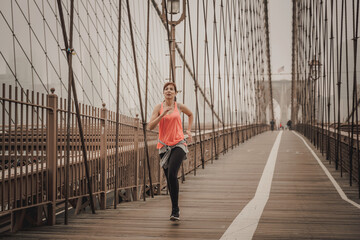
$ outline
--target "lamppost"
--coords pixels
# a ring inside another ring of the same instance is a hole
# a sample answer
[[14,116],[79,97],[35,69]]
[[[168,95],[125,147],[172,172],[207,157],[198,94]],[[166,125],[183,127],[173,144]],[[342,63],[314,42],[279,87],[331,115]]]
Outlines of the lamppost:
[[[183,5],[182,10],[182,14],[180,18],[178,20],[174,21],[173,19],[173,15],[180,13],[180,0],[167,0],[167,3],[165,3],[165,0],[162,0],[162,11],[161,18],[164,23],[167,24],[171,25],[171,32],[169,41],[170,41],[170,78],[174,83],[175,81],[175,68],[176,70],[175,63],[175,26],[185,19],[186,5],[186,0],[182,0]],[[170,20],[167,18],[167,14],[170,14],[171,16]],[[171,74],[172,71],[173,74]]]
[[310,79],[314,81],[318,80],[320,76],[321,72],[321,64],[319,60],[316,60],[316,57],[314,56],[313,60],[309,61],[309,65],[310,69],[309,71]]
[[[320,61],[316,59],[315,55],[312,60],[308,62],[309,66],[309,84],[311,84],[311,93],[310,104],[313,105],[310,109],[311,113],[310,116],[310,123],[312,126],[316,124],[316,98],[316,93],[317,81],[320,77],[321,73],[321,65]],[[314,136],[311,138],[313,141],[314,144],[315,142],[315,134],[311,134]],[[317,114],[318,117],[320,115],[318,114]],[[313,133],[313,131],[310,132]]]

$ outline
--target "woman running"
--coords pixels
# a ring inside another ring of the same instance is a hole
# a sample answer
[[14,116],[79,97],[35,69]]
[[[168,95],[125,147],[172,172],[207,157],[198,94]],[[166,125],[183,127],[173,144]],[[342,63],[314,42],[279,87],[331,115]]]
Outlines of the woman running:
[[161,166],[164,170],[171,199],[172,206],[172,210],[170,218],[173,221],[180,220],[178,201],[179,189],[179,185],[177,177],[180,166],[183,160],[186,159],[186,154],[188,151],[183,131],[180,113],[183,112],[188,116],[188,124],[186,132],[188,136],[187,141],[191,143],[192,139],[191,127],[193,120],[193,114],[184,104],[180,104],[175,101],[175,99],[177,92],[176,84],[172,82],[167,82],[163,88],[163,92],[165,99],[162,103],[157,105],[154,109],[150,120],[147,127],[152,131],[159,123],[159,138],[157,146],[161,158],[160,162]]

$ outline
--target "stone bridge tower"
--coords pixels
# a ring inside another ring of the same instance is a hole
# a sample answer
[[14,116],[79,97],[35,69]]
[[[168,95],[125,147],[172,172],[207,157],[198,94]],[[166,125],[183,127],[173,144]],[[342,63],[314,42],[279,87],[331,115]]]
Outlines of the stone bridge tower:
[[[280,106],[280,122],[277,122],[277,124],[281,123],[282,125],[286,125],[287,121],[291,118],[289,117],[288,116],[288,111],[291,106],[291,81],[287,80],[282,80],[274,81],[273,79],[272,83],[273,97],[277,102]],[[269,87],[267,83],[265,86],[266,90],[267,91]],[[270,103],[267,104],[270,105]]]

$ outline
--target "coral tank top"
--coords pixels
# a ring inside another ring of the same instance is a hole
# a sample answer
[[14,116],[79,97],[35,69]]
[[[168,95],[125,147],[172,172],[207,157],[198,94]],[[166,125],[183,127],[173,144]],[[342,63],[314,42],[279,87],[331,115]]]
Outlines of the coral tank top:
[[[170,146],[176,145],[179,142],[184,139],[184,135],[182,125],[180,113],[177,108],[177,104],[175,101],[174,106],[175,104],[174,109],[172,113],[171,114],[167,114],[160,120],[159,125],[159,140],[160,140],[167,145]],[[157,149],[163,148],[163,144],[159,143],[157,145]],[[160,115],[163,111],[163,104],[162,102],[160,110]]]

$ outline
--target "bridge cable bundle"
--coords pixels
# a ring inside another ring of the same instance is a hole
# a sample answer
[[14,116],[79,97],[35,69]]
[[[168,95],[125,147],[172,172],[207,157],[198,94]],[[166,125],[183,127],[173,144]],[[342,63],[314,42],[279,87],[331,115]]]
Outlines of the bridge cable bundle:
[[[293,1],[293,74],[293,97],[292,118],[298,126],[299,130],[315,144],[330,163],[334,162],[336,169],[340,169],[341,177],[345,171],[349,174],[349,184],[352,185],[354,178],[358,183],[359,187],[358,191],[360,198],[359,143],[359,102],[357,81],[358,63],[358,48],[357,44],[359,23],[359,1],[352,1],[340,0],[316,1],[309,0],[307,1]],[[352,39],[348,37],[352,31]],[[347,84],[343,84],[345,78]],[[347,141],[342,140],[347,137]]]

